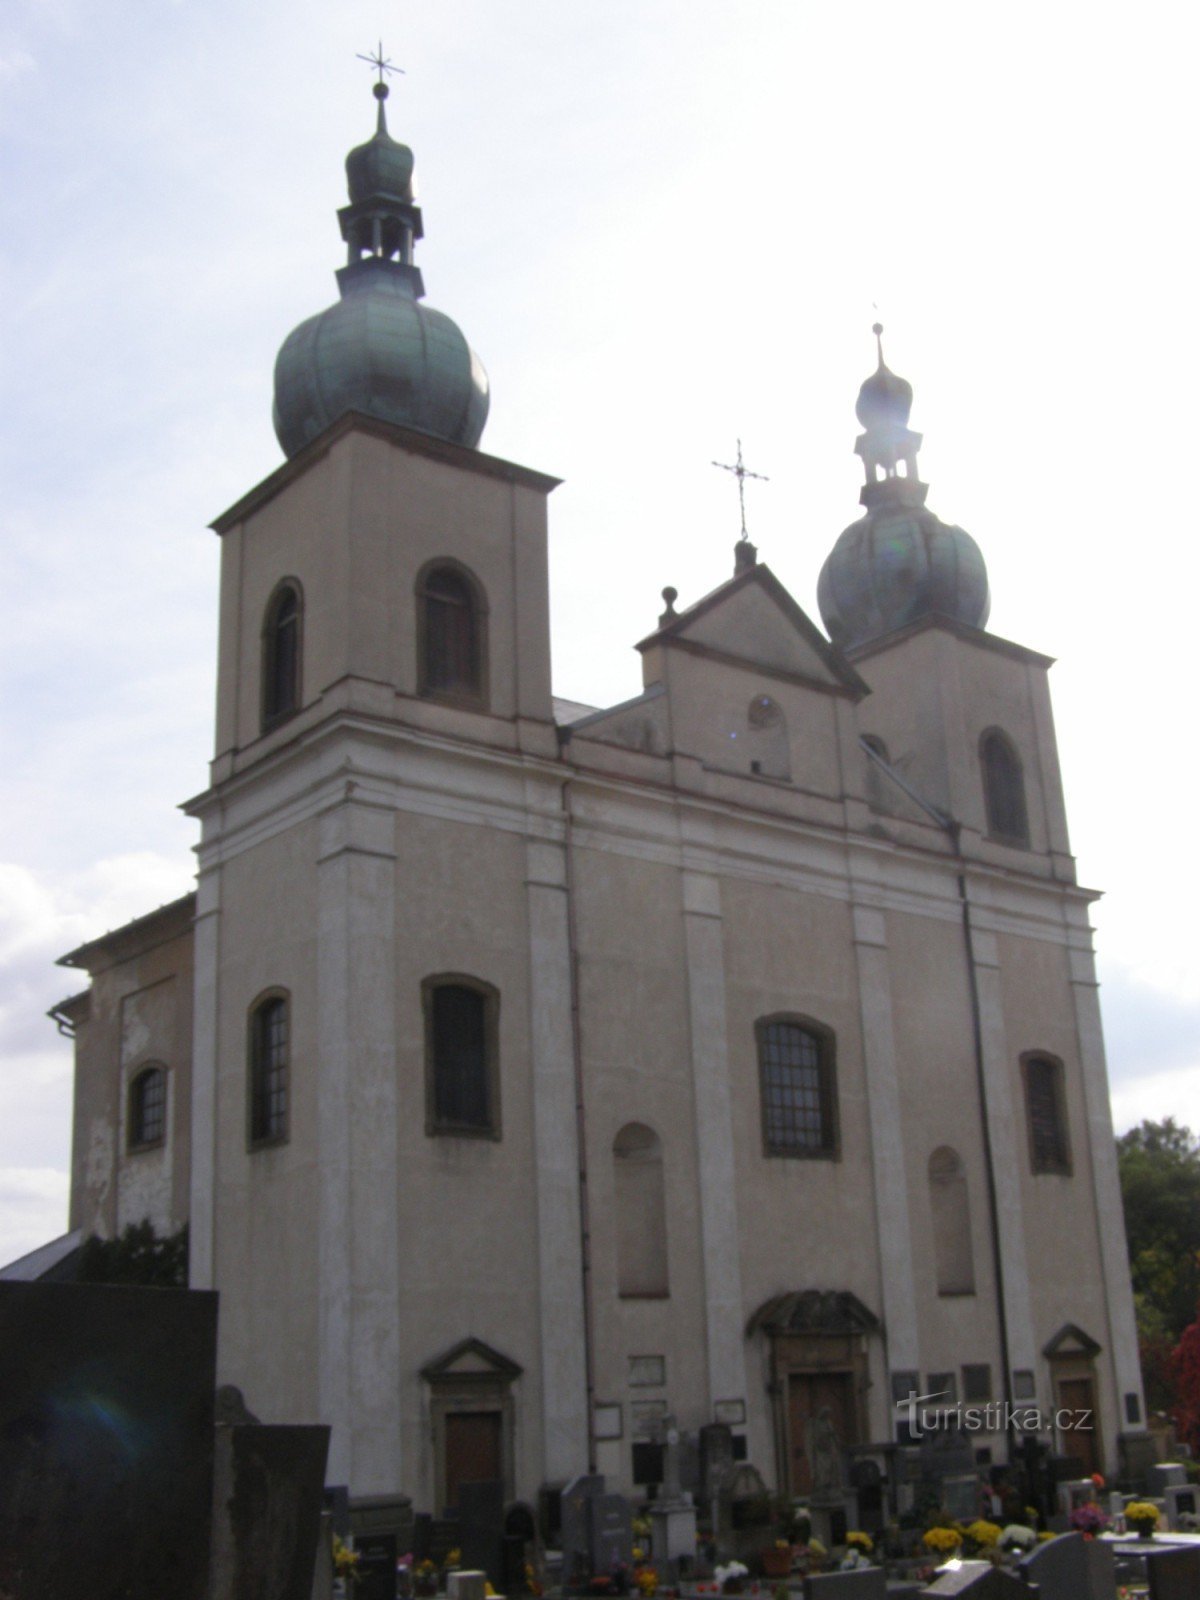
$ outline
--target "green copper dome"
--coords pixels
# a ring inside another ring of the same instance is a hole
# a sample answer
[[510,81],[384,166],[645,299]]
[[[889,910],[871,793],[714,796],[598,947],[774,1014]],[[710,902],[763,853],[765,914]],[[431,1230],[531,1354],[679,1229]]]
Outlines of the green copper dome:
[[456,324],[444,314],[420,303],[425,291],[420,272],[413,262],[413,246],[422,236],[421,214],[412,192],[413,152],[388,136],[384,108],[388,88],[380,82],[374,91],[380,103],[376,136],[351,152],[346,164],[350,203],[337,214],[349,254],[348,264],[337,272],[340,301],[299,325],[282,344],[275,366],[274,426],[282,449],[291,458],[347,411],[358,411],[470,447],[477,445],[488,414],[489,388],[485,371]]
[[822,567],[818,583],[818,607],[830,638],[842,649],[851,649],[931,614],[982,628],[991,609],[987,571],[981,549],[965,530],[944,523],[925,506],[927,487],[918,478],[916,460],[922,437],[908,428],[912,387],[885,367],[879,324],[873,329],[880,341],[878,370],[862,385],[856,410],[865,430],[854,446],[863,461],[867,479],[860,496],[867,514],[841,534]]

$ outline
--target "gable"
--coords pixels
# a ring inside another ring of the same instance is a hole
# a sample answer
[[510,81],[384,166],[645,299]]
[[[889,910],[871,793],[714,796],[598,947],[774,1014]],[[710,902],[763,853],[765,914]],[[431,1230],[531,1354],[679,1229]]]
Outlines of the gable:
[[759,672],[764,671],[831,692],[858,696],[867,693],[866,685],[817,628],[765,565],[757,565],[726,583],[664,625],[638,648],[643,649],[656,642],[669,643]]

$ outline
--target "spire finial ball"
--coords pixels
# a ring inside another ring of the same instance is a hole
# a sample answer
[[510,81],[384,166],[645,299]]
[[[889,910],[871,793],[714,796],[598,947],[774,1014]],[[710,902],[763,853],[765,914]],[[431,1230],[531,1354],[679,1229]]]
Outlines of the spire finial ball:
[[372,88],[372,92],[376,99],[382,102],[389,96],[389,87],[385,82],[379,81]]
[[878,339],[884,330],[882,323],[878,322],[873,323],[872,330],[873,333]]
[[673,607],[674,603],[678,597],[678,592],[675,587],[668,585],[663,588],[661,592],[661,597],[668,607]]

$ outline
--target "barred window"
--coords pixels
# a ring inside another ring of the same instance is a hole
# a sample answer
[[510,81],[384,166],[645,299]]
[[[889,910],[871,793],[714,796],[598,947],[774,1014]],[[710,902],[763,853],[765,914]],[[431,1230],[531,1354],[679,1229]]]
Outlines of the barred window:
[[418,582],[419,693],[426,694],[446,694],[481,701],[485,698],[485,606],[482,591],[472,575],[456,564],[442,562],[425,569]]
[[760,1019],[756,1026],[762,1107],[764,1148],[767,1155],[829,1157],[837,1155],[836,1095],[833,1034],[811,1022],[776,1017]]
[[249,1035],[249,1137],[251,1145],[275,1143],[286,1140],[288,1129],[288,1002],[282,995],[271,995],[259,1001],[250,1012]]
[[474,979],[446,975],[424,981],[427,1073],[427,1132],[499,1137],[498,1074],[497,1068],[498,994],[491,986]]
[[146,1067],[137,1074],[130,1085],[128,1144],[130,1148],[142,1148],[159,1144],[164,1140],[166,1127],[166,1072],[162,1066],[154,1064]]
[[1025,1083],[1031,1168],[1034,1173],[1070,1174],[1071,1165],[1064,1104],[1062,1062],[1046,1057],[1034,1055],[1023,1060]]
[[289,578],[279,585],[267,607],[263,626],[262,725],[264,731],[297,709],[300,703],[300,655],[301,601],[299,585]]
[[988,830],[991,835],[1007,842],[1027,845],[1030,839],[1023,775],[1020,759],[1010,739],[999,728],[986,731],[980,740],[980,756],[985,797]]

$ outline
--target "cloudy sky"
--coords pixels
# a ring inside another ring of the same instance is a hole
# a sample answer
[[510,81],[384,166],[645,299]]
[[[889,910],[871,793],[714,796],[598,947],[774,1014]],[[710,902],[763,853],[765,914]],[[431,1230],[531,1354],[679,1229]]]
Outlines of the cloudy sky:
[[372,129],[371,73],[354,58],[378,39],[406,70],[389,101],[392,131],[414,145],[427,236],[419,252],[430,302],[456,317],[492,375],[493,403],[484,448],[565,478],[551,505],[556,691],[603,704],[638,690],[637,640],[652,625],[668,582],[686,603],[728,575],[738,516],[732,484],[710,466],[744,440],[748,464],[771,477],[749,491],[751,530],[762,555],[814,616],[816,572],[839,530],[858,515],[853,400],[874,359],[869,324],[883,317],[890,365],[912,380],[931,507],[974,533],[990,562],[993,631],[1058,657],[1051,679],[1080,878],[1107,891],[1096,912],[1117,1127],[1169,1114],[1199,1126],[1200,978],[1192,920],[1200,873],[1189,837],[1197,772],[1191,679],[1198,566],[1192,458],[1200,427],[1195,290],[1196,13],[1177,4],[1097,5],[660,0],[448,0],[404,7],[389,0],[6,0],[0,15],[0,659],[3,665],[0,868],[0,1262],[65,1227],[71,1050],[43,1013],[79,983],[52,963],[63,950],[187,890],[194,830],[176,806],[204,786],[211,739],[218,547],[206,523],[280,462],[269,419],[273,354],[291,326],[334,298],[344,153]]

